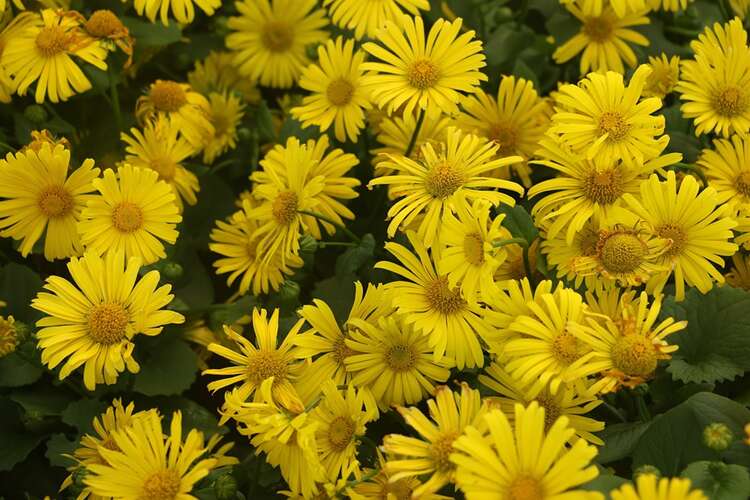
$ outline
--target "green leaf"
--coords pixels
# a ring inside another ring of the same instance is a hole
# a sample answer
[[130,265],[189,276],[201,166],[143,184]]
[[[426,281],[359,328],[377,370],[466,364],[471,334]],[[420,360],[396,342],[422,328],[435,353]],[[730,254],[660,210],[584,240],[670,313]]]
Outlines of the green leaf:
[[331,308],[336,318],[342,320],[346,318],[353,302],[354,292],[354,283],[358,278],[352,274],[342,274],[320,281],[316,283],[312,292],[312,298],[318,298],[326,302]]
[[197,355],[178,335],[165,332],[156,338],[141,339],[145,341],[136,349],[140,353],[148,352],[151,356],[141,363],[141,369],[135,376],[134,390],[146,395],[177,395],[188,389],[195,379],[197,370]]
[[255,115],[258,133],[260,134],[260,139],[264,142],[275,142],[276,138],[272,115],[265,101],[266,100],[261,100]]
[[750,498],[750,475],[745,467],[717,462],[700,461],[690,464],[680,475],[691,480],[692,487],[701,489],[711,500],[729,500]]
[[317,126],[310,126],[303,128],[301,123],[290,115],[286,119],[282,124],[279,134],[279,143],[284,145],[289,138],[294,137],[298,139],[301,143],[305,143],[308,139],[316,139],[320,137],[321,133]]
[[14,352],[0,358],[0,387],[18,387],[31,384],[38,380],[44,371],[41,367],[30,363]]
[[72,398],[69,393],[63,391],[59,388],[43,387],[36,387],[32,391],[28,390],[18,391],[10,394],[8,397],[23,407],[26,412],[38,416],[59,416],[67,406],[71,402]]
[[514,24],[504,24],[494,31],[486,42],[484,47],[487,58],[487,64],[490,66],[495,66],[503,64],[512,60],[521,51],[529,45],[529,39],[533,36],[533,32],[526,26],[522,26],[514,29]]
[[3,450],[0,454],[0,471],[6,471],[11,469],[18,463],[24,460],[28,455],[45,437],[45,435],[37,434],[32,434],[24,428],[20,418],[20,409],[17,404],[7,398],[0,398],[0,443],[2,443]]
[[499,212],[506,215],[502,223],[503,226],[510,231],[513,237],[519,237],[523,238],[530,244],[538,237],[539,231],[535,226],[530,215],[523,206],[519,205],[512,207],[503,205],[499,208]]
[[532,82],[536,90],[539,91],[540,87],[539,80],[534,70],[527,64],[521,59],[517,59],[513,67],[513,74],[519,77],[523,78]]
[[0,271],[0,300],[4,300],[7,304],[4,310],[5,314],[13,315],[16,320],[20,320],[30,325],[36,321],[42,314],[31,308],[30,304],[32,300],[41,289],[43,283],[38,274],[27,267],[23,265],[11,262],[5,266]]
[[608,473],[601,474],[587,484],[581,486],[581,489],[589,491],[597,491],[601,493],[605,496],[605,499],[610,499],[609,495],[611,491],[618,488],[623,484],[627,482],[627,479]]
[[66,455],[71,455],[77,446],[77,441],[68,439],[64,434],[60,433],[59,434],[55,434],[47,441],[47,450],[45,455],[53,466],[63,467],[66,468],[76,463],[73,459],[63,456]]
[[662,312],[663,317],[671,316],[678,320],[688,320],[687,329],[670,336],[670,342],[679,346],[668,366],[668,370],[674,378],[683,382],[715,382],[732,379],[743,372],[750,369],[750,317],[747,313],[750,308],[750,293],[740,289],[725,286],[714,288],[706,296],[694,289],[689,290],[684,301],[677,304],[672,297],[666,300]]
[[363,236],[359,245],[348,249],[337,258],[335,270],[336,274],[350,274],[355,273],[359,269],[374,256],[375,242],[373,235],[368,233]]
[[62,412],[61,416],[63,422],[77,429],[80,434],[89,433],[93,431],[93,427],[92,422],[94,418],[104,413],[108,406],[105,402],[95,399],[82,399],[71,403]]
[[180,41],[182,35],[179,25],[174,22],[165,27],[161,22],[152,23],[146,20],[142,20],[134,17],[125,16],[121,18],[123,23],[128,29],[131,35],[135,38],[137,47],[146,47],[163,46]]
[[597,462],[604,464],[616,461],[626,457],[630,455],[642,435],[649,427],[652,422],[634,422],[632,423],[622,423],[607,425],[605,429],[597,434],[606,443],[599,448],[599,452],[596,458]]

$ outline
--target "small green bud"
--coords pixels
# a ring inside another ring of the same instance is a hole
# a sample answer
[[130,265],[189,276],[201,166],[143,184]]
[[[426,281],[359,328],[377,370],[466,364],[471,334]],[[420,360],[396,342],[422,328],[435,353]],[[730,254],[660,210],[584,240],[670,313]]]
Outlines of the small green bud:
[[73,479],[73,484],[82,487],[84,486],[84,480],[87,474],[87,469],[84,467],[79,467],[72,473]]
[[40,125],[46,122],[48,118],[48,114],[44,107],[37,104],[33,104],[26,107],[24,111],[24,117],[32,123],[36,125]]
[[299,240],[300,252],[305,253],[311,253],[315,252],[318,246],[317,240],[308,234],[304,234]]
[[655,475],[658,479],[662,475],[660,470],[656,467],[648,464],[644,464],[634,470],[633,475],[634,481],[638,476],[643,475]]
[[15,320],[14,325],[16,338],[19,344],[31,338],[33,333],[31,329],[26,323]]
[[230,500],[236,498],[237,486],[237,482],[231,473],[225,473],[218,477],[214,482],[213,487],[217,500]]
[[240,127],[237,131],[237,135],[239,142],[240,142],[244,143],[249,141],[253,138],[254,132],[246,127]]
[[706,446],[716,451],[722,451],[727,449],[734,439],[733,433],[729,427],[722,423],[712,423],[704,428],[703,435],[703,441]]
[[299,296],[300,291],[300,287],[298,283],[292,280],[287,279],[281,286],[278,292],[279,298],[284,301],[291,301],[295,299]]
[[178,263],[170,261],[164,264],[162,272],[163,276],[167,279],[171,281],[177,280],[182,277],[183,273],[183,267]]

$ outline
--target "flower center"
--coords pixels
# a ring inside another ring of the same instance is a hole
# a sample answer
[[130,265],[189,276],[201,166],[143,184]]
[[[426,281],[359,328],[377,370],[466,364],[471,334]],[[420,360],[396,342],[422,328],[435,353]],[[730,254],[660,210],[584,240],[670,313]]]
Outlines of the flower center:
[[178,83],[173,81],[157,80],[150,88],[149,97],[157,111],[169,113],[178,111],[183,105],[187,104],[187,98],[184,88]]
[[214,137],[218,138],[223,136],[230,130],[231,126],[231,121],[229,117],[225,114],[214,113],[211,117],[211,122],[214,127]]
[[333,104],[337,106],[343,106],[350,103],[354,93],[354,86],[347,80],[343,78],[338,78],[330,83],[327,88],[326,93],[328,100]]
[[614,168],[603,171],[595,170],[588,175],[583,181],[583,192],[587,198],[595,203],[602,205],[609,205],[617,201],[624,192],[623,188],[622,175],[619,169]]
[[48,26],[41,29],[36,38],[35,43],[38,50],[44,57],[50,58],[68,50],[73,41],[72,35],[67,34],[63,28],[59,26]]
[[647,248],[645,244],[636,234],[628,232],[619,232],[606,236],[602,239],[601,235],[597,247],[598,253],[603,266],[609,271],[620,273],[627,273],[632,272],[638,268],[644,260],[647,254]]
[[458,289],[449,289],[447,277],[442,276],[425,285],[425,294],[427,301],[432,309],[444,315],[449,315],[459,311],[464,307],[466,303],[461,296]]
[[735,179],[735,187],[738,192],[739,193],[745,196],[750,197],[750,171],[744,171]]
[[280,382],[286,378],[288,371],[288,366],[282,355],[276,351],[260,351],[248,357],[247,367],[247,376],[249,380],[257,384],[271,377],[274,377],[274,383]]
[[98,38],[105,38],[113,35],[119,32],[124,31],[124,27],[122,23],[112,11],[104,9],[95,11],[85,23],[85,30],[91,35]]
[[42,213],[49,218],[53,218],[62,217],[70,213],[74,205],[73,197],[61,186],[52,186],[41,192],[38,201],[38,206]]
[[291,48],[294,40],[294,34],[289,24],[281,21],[269,21],[264,25],[261,35],[261,42],[270,52],[284,52]]
[[512,483],[509,488],[506,496],[506,500],[543,500],[545,496],[542,486],[539,481],[527,476],[521,476]]
[[386,482],[382,483],[382,489],[375,498],[385,499],[406,500],[411,500],[413,491],[422,484],[418,480],[412,477],[406,477],[393,482]]
[[90,311],[88,317],[88,325],[89,333],[95,342],[105,345],[111,345],[120,342],[126,335],[126,329],[129,319],[129,314],[122,305],[115,303],[105,303],[93,307]]
[[605,112],[600,116],[598,125],[599,129],[599,135],[608,134],[608,140],[611,142],[618,142],[627,137],[630,129],[630,125],[619,112]]
[[545,394],[540,394],[536,399],[539,405],[545,409],[545,429],[547,432],[562,414],[561,409],[553,397]]
[[657,366],[658,359],[656,351],[651,341],[642,335],[634,334],[621,336],[612,347],[611,354],[614,367],[621,371],[628,376],[647,376],[654,372]]
[[345,366],[345,360],[349,355],[355,354],[353,350],[347,346],[345,342],[346,338],[342,336],[336,340],[333,344],[332,351],[333,356],[336,362],[341,366]]
[[11,321],[0,317],[0,358],[14,351],[19,343],[15,326]]
[[437,438],[430,446],[429,452],[437,470],[441,472],[448,472],[454,469],[455,465],[450,460],[450,456],[453,451],[453,443],[460,434],[460,433],[454,431],[450,431]]
[[433,62],[428,59],[421,59],[414,62],[409,68],[407,74],[407,78],[410,85],[420,90],[425,90],[432,87],[438,82],[440,75],[438,67]]
[[599,238],[599,233],[590,227],[585,227],[577,234],[577,241],[579,246],[580,252],[583,256],[595,256],[597,253],[597,245]]
[[427,175],[425,182],[425,188],[427,192],[436,198],[444,199],[456,192],[461,187],[464,182],[463,175],[449,163],[443,162],[433,167]]
[[744,113],[747,107],[747,101],[741,89],[733,86],[730,86],[715,94],[713,101],[714,107],[719,115],[727,117],[732,117],[740,115]]
[[171,469],[164,469],[152,475],[145,480],[142,487],[139,499],[144,500],[173,500],[179,494],[181,479],[179,473]]
[[351,418],[344,416],[340,416],[333,419],[329,425],[328,436],[328,440],[332,448],[337,451],[343,451],[352,441],[355,429],[355,425]]
[[114,227],[121,232],[127,233],[131,233],[139,229],[143,226],[144,219],[142,209],[133,203],[124,201],[115,208],[112,215],[112,219]]
[[285,191],[279,193],[274,200],[272,206],[272,214],[279,224],[284,225],[288,225],[292,223],[297,216],[298,202],[298,198],[295,192],[291,191]]
[[410,345],[394,345],[386,350],[385,357],[386,363],[391,370],[397,372],[403,372],[411,370],[415,365],[417,360],[417,356]]
[[609,40],[611,37],[614,30],[614,26],[610,19],[604,16],[597,17],[590,17],[586,19],[583,25],[583,33],[587,36],[594,42],[601,43]]
[[555,336],[552,342],[552,350],[555,357],[558,361],[566,365],[575,362],[580,357],[577,337],[565,331]]
[[656,232],[658,236],[672,241],[671,247],[665,252],[665,256],[672,257],[680,255],[685,246],[687,239],[685,232],[681,227],[675,224],[665,224],[657,228]]
[[476,233],[465,235],[464,242],[464,254],[469,263],[475,266],[480,266],[485,262],[484,247],[484,243],[480,234]]
[[491,124],[488,135],[490,139],[498,145],[498,154],[501,156],[510,156],[515,154],[518,137],[517,132],[513,126],[500,123]]

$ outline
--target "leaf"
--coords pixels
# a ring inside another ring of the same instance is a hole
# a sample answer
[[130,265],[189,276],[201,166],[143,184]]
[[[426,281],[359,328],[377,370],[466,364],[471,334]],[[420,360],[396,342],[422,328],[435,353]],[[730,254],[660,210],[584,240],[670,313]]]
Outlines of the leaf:
[[30,434],[24,427],[20,418],[20,409],[17,404],[7,398],[0,398],[0,444],[1,442],[4,450],[0,454],[0,471],[6,471],[11,469],[18,463],[24,460],[28,455],[45,437],[45,435]]
[[729,500],[750,498],[750,475],[745,467],[717,462],[700,461],[690,464],[680,475],[691,480],[692,487],[701,489],[711,500]]
[[123,16],[121,19],[123,23],[128,29],[131,35],[135,38],[137,47],[144,47],[165,46],[180,41],[182,34],[179,26],[175,21],[166,26],[159,22],[153,23],[133,17]]
[[368,233],[363,236],[359,245],[348,249],[337,258],[335,270],[336,274],[353,274],[374,256],[375,242],[373,235]]
[[316,283],[312,292],[312,298],[318,298],[326,302],[331,308],[336,318],[342,320],[346,318],[353,302],[354,292],[354,283],[358,278],[352,274],[342,274],[320,281]]
[[506,24],[501,26],[493,32],[486,42],[484,47],[487,58],[487,65],[494,66],[500,65],[512,60],[523,49],[528,46],[529,40],[533,34],[529,28],[523,25],[515,30],[512,24]]
[[66,468],[76,463],[73,459],[65,457],[66,454],[71,455],[77,446],[77,441],[68,439],[64,434],[60,433],[59,434],[55,434],[47,441],[47,450],[45,455],[53,466],[63,467]]
[[523,78],[532,82],[536,90],[539,91],[540,87],[539,80],[534,70],[529,67],[522,59],[516,59],[513,69],[513,74],[519,77]]
[[523,206],[519,205],[512,207],[504,205],[499,208],[499,212],[505,214],[505,218],[502,222],[503,226],[510,231],[513,237],[519,237],[523,238],[530,244],[538,237],[539,231],[535,226],[530,215]]
[[596,458],[597,462],[604,464],[616,461],[629,456],[632,452],[642,434],[649,428],[651,422],[634,422],[632,423],[622,423],[607,425],[605,429],[597,434],[606,443],[599,448],[599,452]]
[[92,422],[94,418],[104,413],[109,404],[96,399],[82,399],[71,403],[62,411],[61,416],[63,422],[77,429],[80,434],[89,433],[93,431],[93,427]]
[[750,315],[746,314],[750,307],[750,292],[725,286],[714,288],[706,296],[694,289],[689,290],[684,301],[677,304],[672,297],[666,300],[662,312],[663,317],[671,316],[678,320],[687,320],[688,324],[686,329],[671,336],[670,341],[680,347],[669,363],[668,370],[674,378],[683,382],[715,382],[731,379],[745,371],[750,370]]
[[618,488],[623,484],[627,482],[627,479],[608,473],[601,474],[591,481],[581,486],[581,489],[589,491],[597,491],[603,494],[606,500],[610,498],[609,494],[613,490]]
[[279,134],[279,143],[284,145],[289,138],[294,137],[298,139],[301,143],[305,143],[308,139],[316,139],[321,136],[321,132],[317,126],[309,126],[303,128],[301,123],[290,115],[286,119],[282,124]]
[[135,376],[134,390],[146,395],[177,395],[188,389],[195,379],[197,370],[197,355],[178,335],[164,332],[159,337],[144,339],[138,352],[147,352],[151,355],[146,361],[141,363],[141,369]]
[[41,367],[30,363],[14,352],[0,358],[0,387],[18,387],[31,384],[40,378],[43,372]]
[[33,391],[25,390],[12,393],[8,397],[23,407],[26,413],[41,417],[46,416],[59,416],[68,405],[72,399],[69,393],[53,388],[48,387],[44,388],[36,387]]
[[197,429],[201,431],[208,437],[214,434],[226,432],[226,428],[218,426],[218,421],[214,412],[210,411],[199,404],[185,397],[161,397],[150,398],[147,405],[137,405],[136,409],[149,407],[158,408],[163,415],[168,419],[167,424],[171,419],[173,412],[178,410],[182,412],[183,424],[183,428],[188,429]]
[[25,266],[12,262],[0,269],[0,300],[7,302],[3,313],[13,315],[15,319],[25,322],[30,325],[41,317],[41,313],[31,308],[30,304],[32,300],[41,289],[43,282],[37,273]]
[[255,115],[258,133],[260,134],[260,139],[264,142],[275,142],[276,138],[275,130],[273,124],[273,117],[265,101],[266,100],[261,100]]

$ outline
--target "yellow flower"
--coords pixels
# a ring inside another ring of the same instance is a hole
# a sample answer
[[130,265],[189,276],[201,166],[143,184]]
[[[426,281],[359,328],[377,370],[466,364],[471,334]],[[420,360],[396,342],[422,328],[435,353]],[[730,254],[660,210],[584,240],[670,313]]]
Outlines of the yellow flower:
[[162,241],[174,244],[179,234],[175,227],[182,219],[179,213],[174,192],[169,184],[158,179],[158,174],[155,170],[138,168],[126,164],[117,170],[117,174],[111,169],[106,169],[102,178],[94,179],[93,184],[99,194],[88,201],[78,225],[81,239],[87,250],[98,255],[114,251],[123,251],[126,257],[136,256],[142,259],[144,264],[150,264],[167,256]]
[[[549,119],[546,113],[547,104],[539,95],[530,81],[512,76],[502,75],[496,99],[491,95],[480,91],[468,97],[462,104],[463,111],[457,116],[457,125],[463,130],[486,138],[492,141],[498,146],[497,155],[501,157],[512,156],[520,156],[527,162],[534,154],[538,145],[549,125]],[[525,162],[514,167],[525,186],[531,186],[530,174],[531,170]]]
[[593,216],[575,234],[572,241],[568,242],[565,234],[561,232],[554,237],[550,237],[548,233],[544,235],[544,240],[541,244],[541,252],[546,255],[548,267],[557,269],[556,275],[558,279],[564,279],[569,284],[578,289],[590,273],[582,271],[579,264],[581,260],[588,263],[590,258],[596,257],[598,251],[597,247],[599,240],[599,223],[597,217]]
[[489,321],[507,337],[515,335],[508,328],[518,316],[532,314],[531,304],[539,297],[552,291],[552,282],[548,280],[541,281],[532,289],[531,284],[526,277],[516,280],[509,280],[499,291],[488,305],[490,309],[487,312]]
[[623,486],[610,492],[611,500],[709,500],[702,490],[696,489],[691,490],[691,483],[689,479],[675,478],[658,478],[653,474],[641,474],[636,477],[636,488],[630,483],[623,484]]
[[481,40],[474,39],[475,31],[468,31],[459,35],[462,24],[461,18],[451,22],[439,18],[426,35],[422,17],[403,16],[397,21],[386,21],[376,37],[382,45],[370,42],[364,44],[363,49],[380,61],[364,62],[362,69],[369,72],[363,78],[363,85],[377,105],[391,113],[402,106],[404,115],[411,114],[415,109],[455,113],[463,93],[473,93],[479,90],[479,83],[488,79],[480,70],[486,65]]
[[434,493],[454,480],[455,465],[449,460],[454,450],[454,443],[468,426],[483,428],[485,423],[483,419],[487,408],[482,403],[479,391],[470,388],[467,383],[462,383],[460,393],[455,392],[444,386],[436,388],[434,398],[427,401],[429,412],[429,419],[416,407],[401,407],[397,408],[407,424],[419,434],[420,438],[391,433],[383,438],[383,448],[387,455],[385,469],[392,481],[408,477],[430,476],[427,480],[413,491],[413,497],[419,498],[426,493]]
[[434,357],[437,362],[446,356],[458,368],[482,366],[484,361],[480,338],[488,342],[492,340],[493,330],[484,317],[483,310],[476,301],[468,302],[462,297],[460,288],[450,286],[448,277],[437,273],[434,260],[435,253],[430,254],[413,231],[408,231],[407,236],[414,250],[414,254],[403,246],[394,242],[386,242],[385,249],[397,258],[400,264],[386,261],[378,262],[375,267],[389,271],[403,277],[405,281],[391,281],[383,286],[389,294],[393,303],[406,324],[413,324],[416,330],[425,336],[430,346],[434,351]]
[[92,183],[99,174],[99,169],[94,167],[94,160],[88,159],[68,175],[70,163],[70,151],[61,145],[42,144],[37,151],[30,149],[14,154],[10,153],[0,162],[0,236],[20,240],[19,252],[25,257],[31,252],[36,242],[44,235],[44,255],[47,260],[59,259],[79,255],[83,248],[76,227],[86,204],[92,197],[91,192],[95,190]]
[[653,116],[663,105],[659,98],[641,98],[644,85],[651,70],[647,65],[640,65],[626,87],[622,75],[610,71],[605,74],[592,73],[577,85],[567,84],[560,88],[556,101],[562,108],[553,115],[550,133],[566,146],[590,159],[597,157],[605,164],[612,164],[620,158],[625,164],[642,163],[658,156],[663,150],[669,138],[663,136],[665,120],[663,115]]
[[14,352],[19,342],[13,316],[4,317],[0,316],[0,358],[4,357],[12,352]]
[[182,165],[184,161],[195,153],[195,148],[183,137],[179,135],[179,131],[168,123],[165,118],[161,117],[156,120],[147,122],[142,131],[136,128],[130,128],[130,135],[123,132],[120,134],[121,140],[127,144],[125,161],[134,167],[155,170],[158,174],[158,178],[171,186],[179,211],[183,211],[183,201],[189,205],[195,205],[197,201],[196,193],[200,190],[197,176]]
[[57,138],[48,130],[45,129],[41,130],[35,130],[30,133],[32,140],[27,144],[20,148],[18,152],[26,153],[29,149],[39,153],[44,144],[49,144],[53,149],[58,145],[63,146],[66,150],[70,150],[71,146],[69,142],[65,137]]
[[496,158],[497,145],[474,135],[462,133],[458,128],[448,129],[446,142],[435,148],[429,142],[422,146],[422,160],[415,161],[401,155],[388,155],[388,160],[383,162],[379,166],[393,170],[395,174],[374,178],[368,185],[392,185],[391,192],[393,196],[400,198],[388,211],[388,216],[391,220],[388,227],[388,236],[392,238],[398,229],[407,229],[419,214],[424,213],[424,217],[419,223],[417,233],[428,248],[438,239],[441,224],[446,214],[453,210],[457,203],[470,203],[478,199],[485,199],[495,207],[501,203],[512,206],[516,203],[510,195],[497,191],[501,189],[523,194],[524,190],[517,183],[488,176],[488,171],[523,160],[518,156],[503,158]]
[[725,274],[726,283],[733,287],[741,288],[750,291],[750,257],[738,253],[732,256],[732,260],[733,266],[731,270]]
[[570,427],[567,417],[562,416],[545,432],[545,411],[534,402],[525,408],[518,403],[515,407],[514,425],[510,424],[504,413],[499,410],[492,410],[483,417],[487,425],[481,431],[474,427],[467,428],[464,436],[459,437],[453,445],[457,452],[450,456],[456,467],[456,483],[468,500],[478,500],[486,498],[490,495],[494,498],[530,498],[545,500],[568,497],[578,500],[601,500],[605,497],[600,493],[573,489],[590,481],[598,475],[598,470],[591,462],[597,452],[596,448],[579,439],[570,447],[565,446],[575,431]]
[[693,0],[648,0],[649,8],[656,10],[660,10],[676,12],[682,10],[686,10],[688,6]]
[[322,43],[329,37],[324,29],[328,23],[324,10],[318,9],[316,0],[243,0],[235,3],[240,16],[229,18],[228,27],[233,31],[226,38],[226,45],[234,54],[234,63],[240,74],[265,86],[284,88],[290,87],[296,82],[303,70],[310,62],[306,50],[308,45]]
[[[18,18],[29,16],[28,19],[14,21],[23,24],[7,38],[7,43],[2,52],[2,62],[6,72],[12,77],[14,92],[23,97],[31,85],[36,81],[35,99],[37,103],[42,103],[47,99],[54,103],[65,101],[75,94],[84,92],[91,89],[91,83],[75,61],[74,57],[105,71],[107,67],[106,63],[107,49],[98,41],[88,36],[82,31],[79,20],[61,10],[45,9],[38,13],[21,13]],[[49,77],[50,73],[57,75],[53,78]]]
[[350,331],[350,337],[345,341],[347,346],[357,354],[348,355],[345,360],[346,368],[352,375],[351,384],[356,387],[366,387],[370,389],[380,408],[385,411],[393,404],[413,404],[419,402],[427,395],[433,393],[435,382],[442,383],[448,379],[452,365],[448,359],[435,362],[432,350],[425,336],[408,325],[391,316],[379,318],[377,325],[358,319],[349,321],[354,328]]
[[[413,114],[405,114],[401,116],[395,115],[386,117],[379,123],[377,139],[381,146],[371,150],[373,157],[372,161],[375,166],[377,175],[384,175],[392,171],[382,166],[385,161],[392,155],[405,155],[416,127],[417,117]],[[452,125],[452,120],[449,116],[438,113],[427,113],[424,118],[416,138],[409,158],[416,161],[422,160],[422,149],[427,142],[435,147],[440,143],[444,143],[446,139],[446,133]]]
[[340,36],[334,41],[330,40],[324,45],[318,46],[318,63],[309,65],[300,76],[299,86],[313,94],[304,98],[301,106],[296,107],[291,110],[293,116],[302,122],[303,128],[313,125],[317,125],[322,133],[333,125],[336,139],[341,142],[348,140],[355,143],[360,132],[365,126],[365,110],[372,106],[363,90],[361,82],[363,73],[362,66],[365,55],[360,49],[355,52],[354,40],[345,40]]
[[735,213],[739,210],[744,211],[750,209],[750,138],[743,135],[732,135],[731,140],[723,139],[716,139],[713,143],[713,149],[704,149],[696,163],[700,166],[708,181],[709,186],[716,190],[717,196],[717,202],[722,205],[726,205],[730,212]]
[[87,34],[97,39],[110,51],[115,51],[119,47],[128,57],[128,59],[123,66],[127,68],[132,64],[133,48],[135,42],[129,31],[115,13],[110,10],[104,9],[99,9],[91,13],[90,17],[83,22],[83,27]]
[[202,95],[194,91],[189,85],[167,80],[157,80],[149,86],[147,93],[137,99],[135,115],[141,125],[148,121],[162,117],[167,118],[171,128],[179,131],[196,150],[201,149],[210,137],[214,136],[215,130],[210,120],[211,110],[208,100]]
[[227,283],[230,287],[239,277],[239,293],[243,294],[250,290],[253,295],[266,294],[272,290],[277,292],[287,276],[291,276],[296,268],[301,268],[305,262],[297,255],[289,253],[283,257],[279,254],[271,255],[258,252],[259,239],[253,238],[260,222],[250,214],[258,203],[249,198],[242,201],[242,210],[236,212],[225,221],[218,220],[210,235],[209,249],[222,257],[214,262],[217,274],[228,274]]
[[750,0],[729,0],[729,3],[734,13],[742,19],[745,19],[750,8]]
[[253,82],[240,75],[233,63],[233,55],[228,52],[211,51],[202,61],[196,61],[194,69],[187,74],[188,81],[193,90],[206,96],[213,93],[239,92],[247,103],[257,104],[261,98],[259,89]]
[[557,48],[553,55],[555,62],[562,64],[569,61],[582,52],[580,64],[580,72],[582,76],[592,71],[612,71],[623,74],[625,69],[623,63],[635,68],[638,58],[628,43],[643,46],[649,46],[649,40],[640,33],[630,28],[650,24],[646,9],[640,9],[619,17],[611,4],[606,6],[598,12],[590,7],[593,2],[587,1],[583,5],[571,1],[566,7],[581,23],[581,31]]
[[696,135],[713,132],[728,138],[733,133],[744,133],[750,130],[750,48],[747,43],[747,35],[740,20],[736,18],[723,26],[717,22],[712,29],[709,27],[690,45],[695,53],[695,59],[682,61],[681,79],[676,87],[683,102],[681,109],[684,117],[694,120]]
[[325,0],[324,4],[328,9],[333,23],[342,28],[353,30],[355,38],[360,39],[366,37],[375,38],[380,28],[388,21],[397,22],[404,11],[413,16],[420,15],[419,10],[430,10],[429,0],[380,0],[376,2],[369,0]]
[[[418,479],[412,476],[394,480],[385,468],[386,462],[380,450],[376,450],[378,459],[378,469],[374,470],[366,469],[364,473],[376,473],[369,480],[360,482],[354,486],[351,496],[352,500],[383,500],[406,499],[417,498],[412,496],[413,492],[420,487],[421,483]],[[418,497],[418,500],[448,500],[454,498],[428,492]]]
[[130,258],[126,264],[122,252],[110,251],[104,259],[88,252],[81,258],[72,257],[67,266],[78,289],[66,279],[56,276],[50,276],[43,287],[49,292],[39,292],[31,306],[47,315],[35,323],[40,329],[37,335],[42,362],[51,369],[63,363],[58,377],[63,380],[74,370],[84,365],[83,379],[87,389],[93,390],[96,384],[115,384],[119,373],[126,369],[135,374],[140,367],[133,357],[133,338],[137,333],[152,336],[160,334],[164,325],[184,323],[184,316],[172,311],[162,310],[173,298],[169,284],[157,288],[160,276],[157,271],[150,271],[136,282],[137,274],[140,267],[139,258]]
[[206,15],[211,16],[221,7],[222,0],[134,0],[134,6],[137,13],[142,16],[146,16],[153,24],[156,20],[158,12],[161,21],[165,26],[169,24],[169,15],[170,9],[173,16],[176,21],[181,24],[188,24],[193,22],[195,15],[195,6],[198,6]]
[[679,80],[680,70],[680,60],[679,56],[672,56],[670,59],[666,54],[662,53],[659,57],[650,56],[648,65],[652,71],[648,77],[644,86],[643,92],[643,96],[648,97],[657,97],[662,99],[673,92]]
[[106,463],[88,465],[84,483],[93,494],[105,497],[154,499],[159,498],[192,498],[189,494],[196,483],[217,466],[217,458],[207,458],[203,434],[192,428],[183,441],[182,414],[178,410],[172,416],[169,435],[163,436],[161,418],[156,412],[150,412],[132,422],[131,426],[111,433],[118,450],[111,450],[100,446],[99,450]]
[[210,120],[214,130],[213,135],[207,138],[204,148],[203,160],[207,164],[212,164],[218,156],[236,148],[237,132],[237,127],[244,115],[244,105],[236,95],[227,92],[223,93],[214,93],[209,94],[210,110]]

